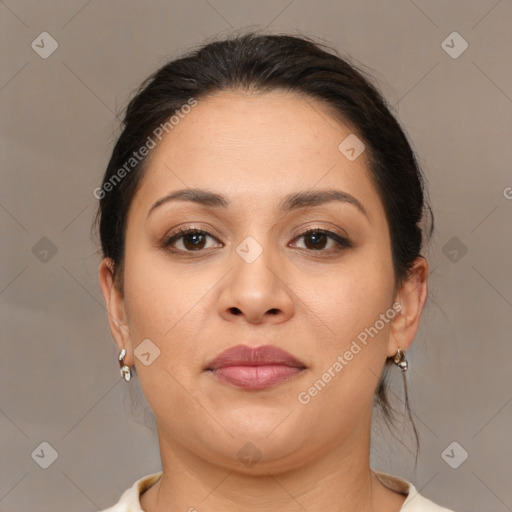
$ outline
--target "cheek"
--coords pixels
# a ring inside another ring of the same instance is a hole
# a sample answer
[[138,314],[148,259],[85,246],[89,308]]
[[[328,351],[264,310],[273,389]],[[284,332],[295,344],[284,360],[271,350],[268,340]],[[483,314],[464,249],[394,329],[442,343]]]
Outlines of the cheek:
[[393,277],[390,259],[375,257],[374,252],[365,250],[353,254],[337,272],[324,276],[321,289],[308,282],[303,286],[304,301],[316,314],[323,322],[314,335],[316,347],[315,364],[311,377],[304,388],[301,403],[308,402],[307,408],[318,414],[335,403],[336,410],[333,414],[339,427],[348,415],[357,415],[370,404],[386,358],[390,324],[396,313],[392,308],[393,298]]
[[347,283],[348,278],[326,288],[323,300],[317,304],[317,311],[323,322],[323,328],[316,330],[315,338],[314,364],[311,369],[311,373],[295,398],[300,407],[304,408],[305,422],[312,418],[327,418],[325,411],[329,411],[329,419],[322,427],[325,435],[344,432],[348,433],[354,426],[355,422],[371,409],[374,394],[386,357],[390,324],[396,312],[391,308],[389,288],[385,288],[388,281],[384,280],[378,294],[374,280],[371,293],[365,293],[363,285],[365,279],[371,279],[369,275],[357,281],[359,288],[349,282],[346,288],[341,285]]
[[360,332],[374,324],[381,314],[385,313],[392,306],[393,296],[393,280],[391,262],[383,258],[376,258],[368,251],[360,251],[347,258],[337,271],[325,273],[321,281],[317,277],[303,287],[304,300],[318,315],[329,329],[324,329],[326,333],[346,342],[357,336]]
[[173,269],[171,265],[165,263],[165,258],[153,251],[131,248],[131,253],[127,248],[127,256],[125,266],[125,302],[131,328],[141,335],[148,337],[162,338],[171,332],[187,314],[193,304],[194,297],[199,294],[199,290],[195,290],[193,285],[187,286],[186,280]]
[[[143,390],[151,407],[155,406],[152,395],[158,390],[157,394],[162,392],[166,393],[175,373],[174,363],[183,357],[179,352],[185,348],[174,340],[180,339],[180,333],[187,310],[187,301],[181,286],[177,286],[172,274],[162,274],[162,269],[155,268],[152,260],[141,251],[131,251],[125,262],[125,295],[124,300],[130,334],[130,341],[134,356],[133,361]],[[142,356],[148,352],[151,356]]]

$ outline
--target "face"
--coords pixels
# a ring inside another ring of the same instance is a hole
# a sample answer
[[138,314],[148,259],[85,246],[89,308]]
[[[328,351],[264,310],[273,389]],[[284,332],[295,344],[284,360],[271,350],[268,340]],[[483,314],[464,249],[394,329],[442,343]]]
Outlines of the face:
[[[394,287],[389,229],[382,204],[370,177],[365,152],[351,162],[337,147],[353,131],[332,118],[321,103],[283,92],[252,95],[242,92],[226,92],[202,99],[152,151],[150,164],[131,205],[127,222],[123,296],[102,283],[118,345],[127,349],[125,364],[135,365],[142,389],[157,420],[161,444],[224,466],[252,472],[291,468],[317,456],[367,442],[374,393],[386,358],[395,354],[401,334],[398,291]],[[248,352],[231,354],[214,372],[212,361],[225,350],[240,345],[253,348],[268,344],[288,352],[288,359],[270,351],[263,366],[246,366],[247,360],[265,356]],[[222,198],[162,200],[182,189],[189,191],[199,189]],[[409,332],[399,343],[405,350],[415,334]],[[250,453],[260,461],[252,467],[244,462]],[[316,194],[316,199],[304,200],[307,194]],[[326,190],[339,193],[321,197]]]

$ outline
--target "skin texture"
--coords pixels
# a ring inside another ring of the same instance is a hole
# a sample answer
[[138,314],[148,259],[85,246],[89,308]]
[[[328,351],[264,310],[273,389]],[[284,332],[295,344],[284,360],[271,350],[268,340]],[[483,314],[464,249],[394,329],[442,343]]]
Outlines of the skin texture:
[[[202,100],[152,151],[150,165],[128,213],[123,294],[113,284],[110,259],[103,259],[98,272],[109,315],[110,327],[118,349],[126,348],[125,364],[136,367],[141,387],[156,417],[163,477],[140,497],[145,512],[169,510],[228,511],[349,511],[363,510],[398,511],[406,497],[384,487],[370,472],[369,462],[372,401],[386,358],[395,355],[399,346],[407,350],[414,339],[427,295],[428,262],[418,257],[409,282],[395,290],[389,231],[383,207],[369,174],[365,152],[352,163],[337,148],[353,130],[332,118],[322,103],[285,92],[257,93],[235,91],[219,93]],[[248,391],[223,382],[204,370],[207,363],[225,349],[238,344],[279,346],[303,361],[308,368],[287,381],[264,390]],[[374,324],[398,300],[402,308],[307,405],[298,402],[298,394],[308,390],[350,347],[357,335]],[[350,203],[331,202],[282,214],[277,207],[287,193],[334,188],[353,195],[365,206],[368,218]],[[231,202],[228,208],[207,207],[187,201],[163,204],[146,217],[154,202],[174,190],[197,187],[222,194]],[[209,234],[196,252],[189,238],[175,241],[175,253],[158,245],[178,228],[197,228]],[[340,247],[328,237],[316,250],[309,236],[300,236],[309,228],[322,228],[348,238],[353,247]],[[146,367],[133,351],[147,338],[160,349],[160,356]],[[260,256],[250,264],[235,251],[249,235],[263,248]],[[248,441],[256,447],[262,458],[249,468],[236,455]]]

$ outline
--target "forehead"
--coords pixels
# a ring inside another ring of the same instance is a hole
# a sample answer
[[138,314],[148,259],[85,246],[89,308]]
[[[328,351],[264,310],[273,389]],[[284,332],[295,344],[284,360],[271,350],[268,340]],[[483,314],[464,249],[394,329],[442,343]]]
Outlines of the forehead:
[[137,193],[138,202],[146,206],[171,191],[184,188],[205,188],[230,197],[234,206],[253,204],[271,208],[283,196],[294,192],[322,188],[335,188],[356,196],[366,207],[371,217],[382,214],[382,208],[367,167],[367,156],[364,152],[352,162],[340,151],[339,146],[348,136],[354,137],[352,129],[334,118],[322,102],[285,91],[275,91],[255,94],[242,91],[231,91],[216,94],[200,100],[168,133],[150,154],[149,165]]

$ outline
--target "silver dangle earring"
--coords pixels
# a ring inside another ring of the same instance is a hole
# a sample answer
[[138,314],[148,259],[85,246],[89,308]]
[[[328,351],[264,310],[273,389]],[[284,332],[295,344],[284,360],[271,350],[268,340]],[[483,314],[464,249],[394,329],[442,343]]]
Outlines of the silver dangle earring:
[[124,358],[126,354],[126,352],[125,348],[123,348],[120,353],[118,358],[120,367],[120,374],[123,379],[127,382],[129,382],[131,378],[131,369],[128,365],[124,365]]
[[393,362],[403,370],[401,371],[406,371],[408,368],[408,363],[406,359],[406,355],[405,351],[401,348],[398,348],[397,353],[394,357]]

